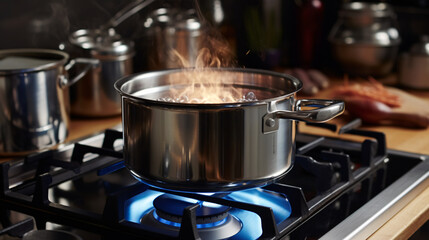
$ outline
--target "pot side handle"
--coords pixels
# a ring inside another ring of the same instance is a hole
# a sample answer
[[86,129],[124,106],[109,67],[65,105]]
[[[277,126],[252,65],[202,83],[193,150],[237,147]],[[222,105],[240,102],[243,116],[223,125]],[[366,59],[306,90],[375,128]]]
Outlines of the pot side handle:
[[62,75],[60,77],[59,84],[62,89],[69,87],[75,83],[83,77],[90,69],[94,68],[98,68],[101,62],[97,59],[83,58],[76,58],[71,60],[70,60],[68,64],[63,68],[67,71],[68,71],[77,64],[84,64],[85,66],[78,74],[71,79],[68,79],[66,76]]
[[343,113],[345,109],[345,105],[343,101],[337,100],[311,99],[304,99],[296,101],[296,111],[292,111],[280,110],[267,113],[263,118],[263,132],[267,133],[275,131],[278,129],[278,119],[288,119],[302,121],[321,123],[332,119],[338,116]]

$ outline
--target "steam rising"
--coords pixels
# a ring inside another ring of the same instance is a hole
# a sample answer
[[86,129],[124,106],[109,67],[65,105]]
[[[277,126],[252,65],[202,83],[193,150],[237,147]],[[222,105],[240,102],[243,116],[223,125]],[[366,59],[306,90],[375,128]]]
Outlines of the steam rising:
[[[157,99],[160,101],[184,103],[231,103],[238,102],[257,101],[257,98],[253,92],[243,92],[242,88],[233,88],[231,84],[235,81],[230,77],[226,71],[210,71],[211,68],[217,68],[234,67],[236,62],[234,53],[231,50],[226,40],[222,37],[220,33],[208,24],[203,17],[197,4],[196,9],[204,28],[200,43],[201,47],[196,58],[195,66],[190,65],[189,61],[184,57],[176,50],[172,50],[180,61],[181,66],[188,69],[183,73],[183,82],[190,85],[185,88],[176,88],[173,83],[168,96]],[[194,70],[188,70],[192,66]],[[171,82],[177,83],[177,79]]]

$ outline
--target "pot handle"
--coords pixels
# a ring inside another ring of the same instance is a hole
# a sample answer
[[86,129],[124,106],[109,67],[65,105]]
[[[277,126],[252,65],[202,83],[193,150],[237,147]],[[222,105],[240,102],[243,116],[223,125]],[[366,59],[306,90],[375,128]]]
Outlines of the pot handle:
[[[337,100],[311,99],[303,99],[297,101],[295,105],[297,110],[293,111],[280,110],[267,113],[263,118],[263,132],[266,133],[272,132],[278,130],[278,118],[289,119],[301,121],[313,122],[320,123],[325,122],[334,118],[343,113],[345,109],[345,105],[343,101]],[[303,110],[303,108],[311,108],[307,110]]]
[[64,67],[66,71],[68,71],[74,66],[77,64],[84,64],[85,66],[82,71],[81,71],[75,76],[71,79],[68,79],[66,76],[62,75],[60,77],[59,84],[62,89],[69,87],[75,83],[83,77],[91,68],[95,68],[99,67],[100,62],[98,59],[80,58],[76,58],[71,60],[70,60],[68,64]]

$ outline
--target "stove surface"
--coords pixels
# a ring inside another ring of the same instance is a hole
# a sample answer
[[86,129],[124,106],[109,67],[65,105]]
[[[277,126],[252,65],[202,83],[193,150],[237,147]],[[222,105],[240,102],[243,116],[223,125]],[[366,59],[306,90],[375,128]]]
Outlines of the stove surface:
[[[225,239],[250,239],[263,238],[278,239],[286,237],[293,239],[306,239],[339,236],[338,229],[344,237],[348,236],[345,230],[352,229],[355,223],[369,225],[366,218],[355,220],[355,216],[372,209],[400,189],[406,195],[419,186],[419,182],[427,178],[427,156],[387,150],[385,146],[385,136],[381,133],[361,130],[345,126],[338,132],[362,136],[365,140],[356,142],[335,138],[298,133],[296,140],[296,155],[293,167],[288,174],[277,182],[266,186],[227,193],[204,194],[172,191],[154,188],[136,180],[124,166],[121,149],[122,133],[114,130],[108,130],[103,134],[94,136],[72,145],[65,146],[59,150],[40,153],[18,160],[0,165],[1,181],[0,203],[1,218],[0,239],[21,239],[24,234],[33,230],[60,230],[75,234],[83,239],[112,239],[120,236],[127,239]],[[318,126],[336,130],[335,125],[323,124]],[[400,199],[391,206],[405,204]],[[409,178],[409,174],[420,177]],[[360,233],[368,232],[362,228]]]

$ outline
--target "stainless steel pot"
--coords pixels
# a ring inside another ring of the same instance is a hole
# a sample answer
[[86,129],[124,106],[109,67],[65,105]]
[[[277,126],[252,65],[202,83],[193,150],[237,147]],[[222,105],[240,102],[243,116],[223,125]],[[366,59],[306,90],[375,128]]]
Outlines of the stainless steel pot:
[[160,8],[153,11],[146,19],[144,25],[144,31],[140,35],[136,41],[137,54],[137,62],[136,69],[147,71],[148,70],[152,71],[157,70],[169,69],[185,67],[195,67],[198,54],[202,46],[203,27],[194,10],[181,10],[173,8]]
[[82,57],[97,59],[100,63],[100,67],[91,70],[77,83],[70,88],[70,95],[71,113],[76,116],[95,117],[104,117],[117,115],[121,115],[121,102],[120,98],[113,87],[114,82],[122,77],[133,73],[133,66],[134,46],[133,42],[124,40],[112,30],[109,32],[103,32],[96,30],[81,29],[71,34],[69,39],[72,46],[68,47],[72,55]]
[[[91,68],[93,62],[86,59],[73,59],[66,65],[69,59],[68,54],[60,51],[44,49],[11,49],[0,51],[0,103],[1,107],[0,114],[0,155],[12,155],[21,154],[54,146],[64,141],[67,136],[69,123],[68,110],[68,95],[67,88],[81,77]],[[66,72],[76,63],[85,63],[86,68],[74,78],[69,80]]]
[[[303,86],[299,80],[291,76],[267,71],[246,69],[213,69],[200,72],[206,76],[210,74],[221,74],[225,86],[254,92],[260,100],[253,102],[241,102],[218,104],[198,104],[163,102],[157,100],[173,89],[190,85],[189,70],[169,70],[139,74],[123,78],[115,83],[115,87],[122,96],[122,110],[124,142],[124,156],[126,165],[134,176],[151,185],[165,188],[188,191],[217,192],[252,187],[265,184],[283,176],[291,166],[295,147],[295,120],[322,122],[341,114],[344,110],[344,102],[330,100],[296,100],[295,95]],[[309,105],[317,109],[302,110]]]

